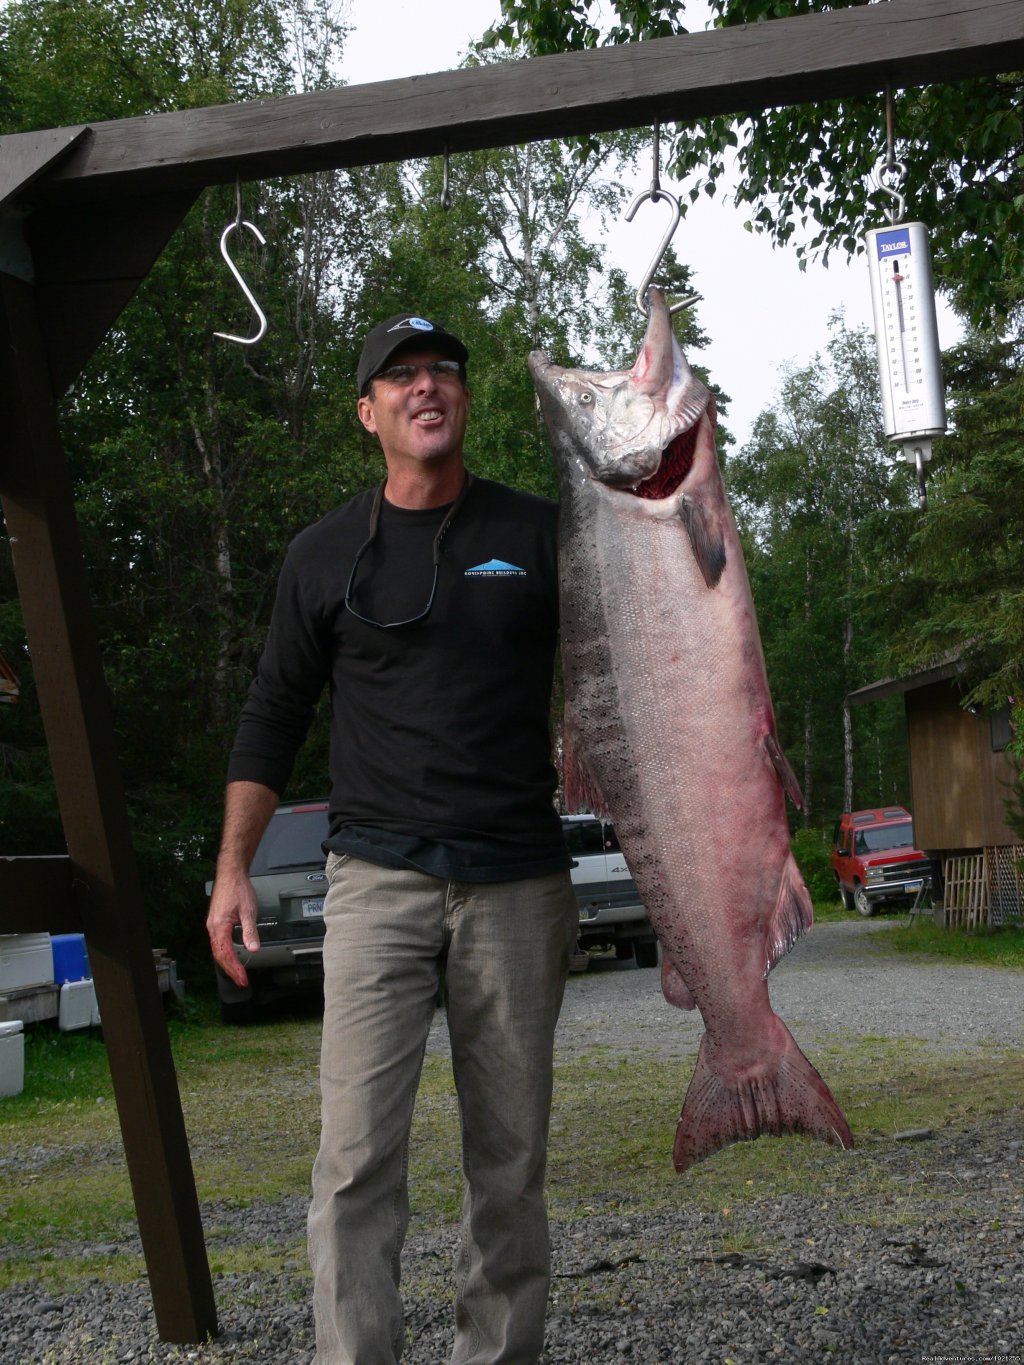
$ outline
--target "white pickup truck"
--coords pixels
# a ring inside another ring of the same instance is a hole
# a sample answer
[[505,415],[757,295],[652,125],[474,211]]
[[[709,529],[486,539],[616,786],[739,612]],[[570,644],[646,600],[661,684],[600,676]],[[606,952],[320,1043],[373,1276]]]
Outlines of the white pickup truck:
[[657,942],[611,824],[591,814],[562,816],[563,829],[573,864],[571,875],[578,903],[580,919],[579,936],[583,948],[613,946],[617,957],[625,959],[634,956],[639,967],[658,966]]

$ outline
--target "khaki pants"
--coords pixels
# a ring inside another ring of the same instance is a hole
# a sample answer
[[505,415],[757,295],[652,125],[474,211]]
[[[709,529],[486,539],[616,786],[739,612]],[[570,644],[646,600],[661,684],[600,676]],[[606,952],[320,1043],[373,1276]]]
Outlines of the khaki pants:
[[547,1219],[543,1198],[554,1032],[579,919],[568,873],[490,884],[446,882],[417,872],[383,868],[352,857],[332,855],[327,864],[329,887],[325,902],[325,1008],[321,1062],[322,1128],[309,1221],[318,1365],[394,1365],[401,1355],[404,1335],[399,1259],[408,1222],[407,1146],[414,1101],[442,968],[445,975],[454,1074],[460,1107],[465,1183],[456,1286],[456,1339],[451,1365],[532,1365],[541,1355],[550,1271]]

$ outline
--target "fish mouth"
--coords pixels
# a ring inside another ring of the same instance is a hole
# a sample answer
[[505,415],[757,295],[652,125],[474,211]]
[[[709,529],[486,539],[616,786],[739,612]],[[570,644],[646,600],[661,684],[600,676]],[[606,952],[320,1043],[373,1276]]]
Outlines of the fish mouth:
[[679,433],[663,451],[657,470],[645,479],[635,484],[624,486],[622,490],[636,497],[651,500],[662,500],[671,496],[684,481],[693,465],[699,427],[698,423]]

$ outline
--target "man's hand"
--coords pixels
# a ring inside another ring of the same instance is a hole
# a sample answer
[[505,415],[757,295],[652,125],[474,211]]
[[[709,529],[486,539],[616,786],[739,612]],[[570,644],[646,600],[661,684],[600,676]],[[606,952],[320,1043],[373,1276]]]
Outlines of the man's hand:
[[250,879],[243,873],[220,873],[214,884],[206,923],[215,962],[235,984],[241,987],[248,986],[248,974],[236,956],[232,942],[232,932],[235,924],[241,924],[244,947],[251,952],[259,951],[260,941],[256,926],[257,912],[257,901]]
[[249,984],[247,972],[236,956],[232,943],[232,931],[236,924],[241,925],[244,947],[251,952],[259,951],[260,943],[257,928],[257,899],[247,872],[260,839],[269,822],[279,798],[273,790],[258,783],[235,780],[226,789],[224,825],[221,846],[207,920],[207,928],[215,962],[236,985],[244,988]]

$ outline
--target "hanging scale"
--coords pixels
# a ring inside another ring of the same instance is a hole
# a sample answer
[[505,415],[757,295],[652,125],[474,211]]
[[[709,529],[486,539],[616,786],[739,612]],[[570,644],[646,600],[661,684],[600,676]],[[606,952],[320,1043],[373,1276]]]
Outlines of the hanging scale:
[[894,158],[892,94],[886,85],[887,154],[876,164],[872,178],[875,187],[893,200],[889,211],[890,227],[870,229],[865,234],[880,377],[884,428],[888,440],[902,446],[905,458],[916,467],[920,507],[926,507],[925,464],[931,459],[933,438],[946,432],[946,418],[928,234],[923,222],[902,223],[905,199],[900,190],[906,167]]

